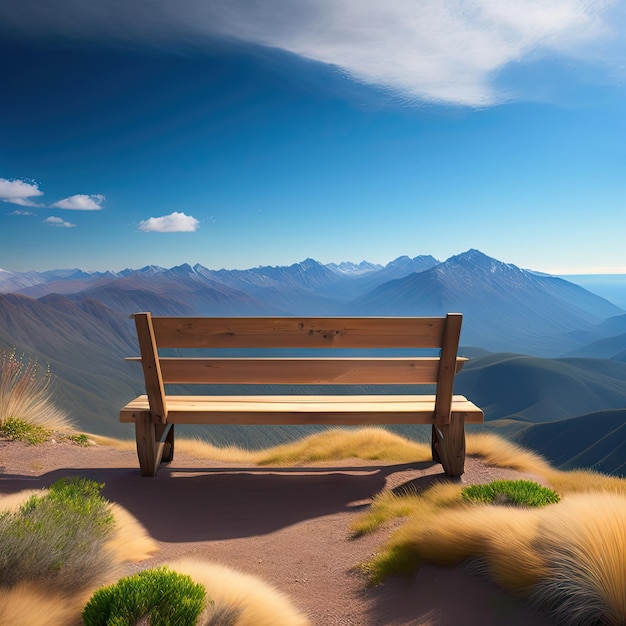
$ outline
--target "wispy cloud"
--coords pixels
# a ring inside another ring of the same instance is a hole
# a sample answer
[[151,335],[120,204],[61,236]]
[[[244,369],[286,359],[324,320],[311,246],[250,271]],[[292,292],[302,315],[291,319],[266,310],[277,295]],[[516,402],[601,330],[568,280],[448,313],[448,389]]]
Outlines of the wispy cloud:
[[76,224],[66,221],[59,217],[54,216],[50,216],[44,220],[44,223],[49,225],[53,227],[62,228],[72,228],[76,227]]
[[[124,39],[136,42],[166,42],[206,40],[207,36],[221,36],[278,48],[337,67],[356,80],[377,85],[413,100],[480,106],[493,104],[506,99],[507,94],[499,93],[495,85],[496,75],[508,65],[553,54],[584,58],[599,63],[623,63],[624,44],[625,8],[620,0],[517,0],[513,2],[498,0],[330,0],[240,0],[236,2],[196,0],[157,0],[128,3],[124,0],[102,0],[97,3],[77,3],[72,0],[47,0],[46,11],[40,11],[40,0],[5,0],[0,11],[0,22],[17,32],[91,39]],[[598,52],[608,41],[613,47],[610,55]]]
[[97,194],[88,195],[84,194],[77,194],[63,199],[52,204],[51,207],[69,210],[76,210],[93,211],[102,209],[102,204],[106,198],[103,195]]
[[9,215],[18,216],[29,216],[34,215],[34,213],[30,211],[22,210],[15,210],[8,213]]
[[39,205],[30,198],[42,196],[43,192],[39,188],[38,184],[33,182],[29,182],[25,180],[0,178],[0,200],[10,203],[22,206],[28,206],[35,207]]
[[196,218],[187,215],[181,212],[174,212],[168,215],[159,217],[152,217],[146,220],[140,222],[138,230],[145,232],[160,232],[164,233],[181,232],[195,232],[199,227],[200,222]]

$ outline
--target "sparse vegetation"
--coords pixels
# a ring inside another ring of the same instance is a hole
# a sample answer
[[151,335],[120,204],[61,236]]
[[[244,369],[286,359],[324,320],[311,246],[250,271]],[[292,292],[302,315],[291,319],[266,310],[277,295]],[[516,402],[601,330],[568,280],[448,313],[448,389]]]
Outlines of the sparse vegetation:
[[[420,494],[380,494],[374,501],[370,511],[353,524],[353,532],[370,531],[388,519],[400,515],[407,519],[376,556],[361,566],[375,585],[391,574],[411,574],[424,563],[450,565],[472,560],[474,571],[486,573],[502,586],[522,593],[562,623],[586,625],[626,623],[626,496],[626,480],[590,472],[560,472],[546,465],[543,478],[556,488],[554,492],[529,481],[505,481],[463,488],[453,485],[436,485]],[[511,450],[507,442],[503,442],[503,451],[489,450],[502,442],[497,437],[480,438],[480,446],[488,457],[506,459],[505,466],[511,466]],[[543,461],[522,450],[520,461],[526,471],[543,467]],[[492,505],[504,491],[506,501],[515,500],[541,505],[520,507]]]
[[82,615],[85,626],[134,626],[140,618],[148,617],[150,626],[194,626],[203,610],[205,605],[206,592],[203,586],[193,581],[190,576],[173,571],[164,566],[142,571],[134,575],[119,579],[115,584],[101,588],[94,593],[84,609]]
[[85,588],[102,575],[110,565],[111,558],[105,548],[105,542],[112,533],[114,520],[107,503],[100,493],[102,485],[83,478],[58,479],[44,495],[33,495],[16,510],[6,510],[0,513],[0,579],[3,585],[11,586],[24,581],[34,582],[41,581],[48,586],[68,591]]
[[53,435],[52,431],[37,424],[31,424],[21,419],[9,417],[4,420],[0,426],[0,437],[13,441],[21,441],[33,445],[39,444],[48,440]]
[[81,434],[66,435],[62,438],[75,444],[80,446],[87,447],[91,445],[91,443],[87,435],[81,433]]
[[537,507],[560,502],[560,497],[555,491],[531,481],[523,480],[497,480],[487,484],[470,485],[462,489],[461,494],[464,500],[482,503]]
[[[626,624],[626,480],[586,470],[565,473],[554,469],[541,457],[492,434],[467,434],[467,455],[481,457],[487,465],[509,468],[535,475],[553,489],[528,480],[498,481],[485,485],[467,486],[443,481],[423,491],[383,491],[375,497],[368,512],[356,519],[351,528],[354,537],[377,530],[389,520],[403,518],[403,522],[379,553],[361,567],[375,584],[390,574],[413,573],[423,562],[444,565],[472,561],[474,570],[490,575],[499,585],[519,592],[566,624]],[[100,485],[82,481],[58,481],[46,495],[35,494],[18,507],[0,512],[0,580],[14,591],[39,582],[48,588],[66,591],[91,588],[104,573],[111,575],[111,561],[121,562],[129,551],[123,542],[115,547],[111,507],[100,497]],[[425,461],[430,458],[430,446],[412,442],[380,428],[330,430],[269,450],[250,451],[235,447],[218,448],[204,442],[179,440],[176,449],[202,457],[263,465],[294,465],[356,458],[396,462]],[[210,564],[184,565],[184,573],[208,592],[211,602],[207,604],[198,624],[237,624],[240,617],[257,605],[247,597],[251,584],[247,577]],[[6,438],[35,437],[46,426],[11,416],[3,416],[0,429]],[[154,542],[146,535],[136,555],[139,560],[154,550]],[[135,444],[93,437],[97,443],[132,448]],[[88,445],[92,437],[72,435],[65,437],[80,445]],[[91,624],[137,624],[138,614],[130,621],[95,621]],[[164,623],[196,624],[196,620]],[[302,615],[293,624],[308,623]],[[524,506],[493,506],[493,504],[523,504]],[[9,387],[0,383],[0,394]],[[22,390],[19,380],[13,389]]]
[[14,425],[19,422],[27,424],[36,429],[40,428],[49,431],[67,432],[72,430],[72,425],[66,413],[55,406],[51,399],[53,378],[49,369],[43,370],[35,360],[28,359],[25,355],[18,356],[15,351],[5,351],[0,353],[0,429],[4,429],[7,420],[13,420]]

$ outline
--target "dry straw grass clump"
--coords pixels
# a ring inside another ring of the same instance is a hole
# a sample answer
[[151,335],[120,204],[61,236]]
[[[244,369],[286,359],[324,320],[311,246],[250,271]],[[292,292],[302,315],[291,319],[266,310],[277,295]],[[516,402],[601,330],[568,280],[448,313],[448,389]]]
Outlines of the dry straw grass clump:
[[167,564],[168,569],[190,576],[193,581],[204,586],[209,604],[196,624],[204,626],[310,626],[309,619],[295,607],[287,596],[270,585],[251,575],[237,571],[220,564],[190,559],[183,559]]
[[537,454],[521,447],[496,435],[488,433],[474,433],[467,435],[466,451],[468,455],[480,457],[488,465],[505,468],[509,468],[519,471],[539,475],[545,477],[554,470],[545,459]]
[[379,460],[400,462],[425,461],[431,458],[430,446],[412,441],[381,428],[369,427],[370,428],[348,429],[334,428],[306,437],[299,441],[272,448],[260,455],[257,462],[262,465],[292,465],[355,458],[366,460]]
[[557,620],[572,624],[589,625],[601,623],[618,626],[626,624],[626,497],[610,493],[588,494],[568,496],[560,505],[542,513],[532,546],[535,553],[540,556],[545,573],[531,591],[531,597],[535,602],[551,611]]
[[53,376],[48,368],[42,368],[36,360],[29,359],[24,355],[19,356],[14,350],[0,353],[0,428],[8,419],[18,420],[52,431],[67,432],[73,430],[72,425],[67,413],[55,406],[51,399]]

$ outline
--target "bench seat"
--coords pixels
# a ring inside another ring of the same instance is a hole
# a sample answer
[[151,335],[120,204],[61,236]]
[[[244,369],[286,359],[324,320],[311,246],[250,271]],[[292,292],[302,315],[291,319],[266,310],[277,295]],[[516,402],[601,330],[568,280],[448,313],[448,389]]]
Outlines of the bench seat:
[[[284,425],[305,424],[341,425],[378,424],[435,424],[435,395],[330,395],[204,396],[183,396],[169,395],[167,423],[196,424],[280,424]],[[465,423],[483,423],[483,411],[460,394],[452,397],[451,414],[462,417]],[[149,417],[150,407],[147,395],[142,395],[130,402],[120,412],[120,422],[134,423],[137,418]]]

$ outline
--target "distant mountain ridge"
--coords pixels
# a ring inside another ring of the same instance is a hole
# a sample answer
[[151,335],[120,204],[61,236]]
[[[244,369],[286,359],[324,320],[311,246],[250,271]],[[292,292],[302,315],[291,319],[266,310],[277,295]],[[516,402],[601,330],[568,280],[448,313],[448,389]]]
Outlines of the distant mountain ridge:
[[[545,356],[555,356],[581,349],[588,344],[615,335],[614,329],[602,328],[608,318],[619,316],[625,312],[599,296],[563,279],[522,269],[492,258],[474,248],[441,262],[431,256],[401,256],[383,266],[362,261],[358,264],[322,264],[312,258],[287,266],[262,266],[245,270],[211,270],[199,264],[164,268],[152,265],[135,270],[127,269],[120,272],[87,273],[80,270],[57,270],[41,273],[0,273],[0,291],[6,291],[10,285],[21,286],[15,292],[37,298],[52,293],[64,294],[71,299],[94,298],[126,316],[140,309],[163,315],[383,315],[387,316],[442,315],[453,310],[464,313],[462,343],[494,351],[510,351]],[[591,347],[584,356],[596,356],[595,348]],[[601,356],[608,356],[603,347]]]
[[[600,410],[617,410],[626,406],[626,313],[608,301],[566,280],[525,270],[493,259],[477,250],[470,250],[440,262],[430,256],[400,257],[384,266],[370,263],[325,265],[311,258],[290,266],[253,268],[248,270],[211,270],[199,264],[164,268],[152,265],[116,273],[73,270],[16,273],[0,272],[0,292],[15,284],[15,292],[0,294],[0,349],[14,349],[49,365],[57,379],[55,398],[86,431],[117,436],[133,434],[118,422],[118,408],[143,390],[142,373],[137,364],[124,362],[124,357],[138,353],[135,331],[129,314],[145,309],[159,315],[440,315],[457,310],[464,314],[461,352],[473,357],[457,378],[455,392],[465,394],[486,410],[487,426],[513,435],[528,425],[578,416]],[[220,443],[236,442],[247,445],[278,443],[294,435],[286,430],[223,427],[201,430]]]

